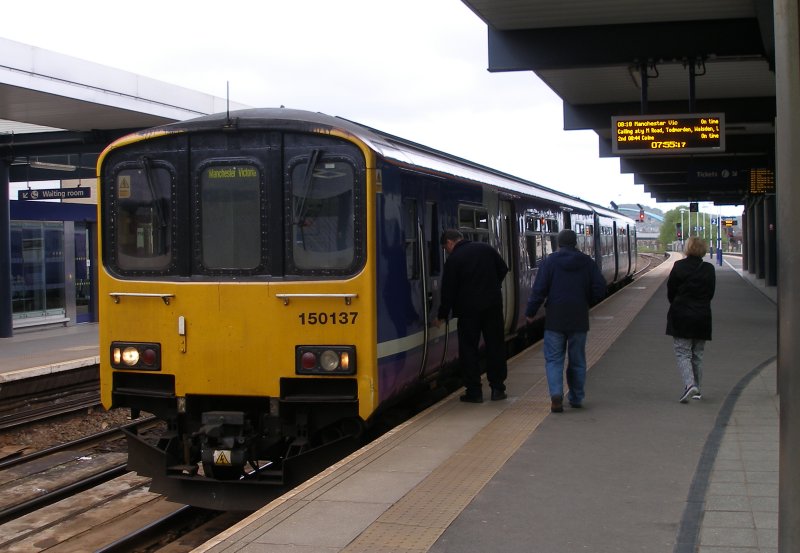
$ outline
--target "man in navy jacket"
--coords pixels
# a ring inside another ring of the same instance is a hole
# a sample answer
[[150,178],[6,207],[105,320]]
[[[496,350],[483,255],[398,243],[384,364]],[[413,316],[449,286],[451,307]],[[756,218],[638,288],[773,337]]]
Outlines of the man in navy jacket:
[[546,372],[551,400],[551,412],[563,412],[563,378],[565,355],[568,351],[566,375],[569,390],[568,399],[572,408],[580,408],[585,397],[586,363],[585,347],[589,323],[589,307],[602,299],[605,295],[607,285],[594,260],[576,249],[577,237],[573,230],[563,230],[557,235],[559,250],[549,255],[539,268],[526,309],[526,319],[530,323],[544,302],[546,310],[545,318],[544,351]]
[[452,314],[458,318],[458,333],[459,361],[466,392],[460,399],[472,403],[481,403],[483,398],[478,357],[481,333],[484,337],[487,376],[491,389],[491,400],[501,400],[507,397],[504,384],[507,374],[504,334],[504,320],[501,285],[509,269],[499,253],[489,244],[465,240],[459,230],[449,229],[442,234],[441,242],[448,254],[443,273],[440,305],[435,323],[437,327]]

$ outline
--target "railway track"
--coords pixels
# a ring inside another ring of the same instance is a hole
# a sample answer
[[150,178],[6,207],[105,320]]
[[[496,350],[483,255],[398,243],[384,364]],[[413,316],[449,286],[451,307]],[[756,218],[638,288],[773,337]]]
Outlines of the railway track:
[[100,404],[98,365],[91,365],[74,370],[56,374],[5,382],[0,387],[0,430],[7,430],[62,415],[84,410]]
[[[166,501],[162,496],[148,491],[149,480],[126,470],[127,455],[121,430],[117,427],[109,430],[23,456],[0,462],[0,550],[5,552],[58,551],[166,551],[173,553],[189,551],[236,522],[246,515],[241,513],[223,513],[190,507]],[[152,418],[133,422],[123,427],[143,431],[156,424]]]

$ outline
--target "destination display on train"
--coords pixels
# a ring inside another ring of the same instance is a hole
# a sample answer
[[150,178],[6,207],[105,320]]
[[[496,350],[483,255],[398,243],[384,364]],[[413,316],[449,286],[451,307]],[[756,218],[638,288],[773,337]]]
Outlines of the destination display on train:
[[692,153],[725,152],[724,113],[714,114],[702,114],[619,116],[612,116],[612,153],[624,155],[658,155]]

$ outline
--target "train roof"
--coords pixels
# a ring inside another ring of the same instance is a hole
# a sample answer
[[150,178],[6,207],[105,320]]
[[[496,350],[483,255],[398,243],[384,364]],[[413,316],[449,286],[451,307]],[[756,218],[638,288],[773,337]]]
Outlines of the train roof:
[[323,131],[328,132],[335,130],[351,135],[365,144],[383,158],[390,162],[423,172],[430,172],[488,185],[507,192],[523,195],[535,194],[541,198],[573,210],[593,211],[605,216],[631,221],[627,216],[584,200],[535,183],[384,132],[346,119],[316,112],[283,108],[254,108],[215,114],[169,124],[141,132],[150,133],[155,131],[178,132],[192,132],[231,127],[242,129],[255,129],[270,126],[301,132]]

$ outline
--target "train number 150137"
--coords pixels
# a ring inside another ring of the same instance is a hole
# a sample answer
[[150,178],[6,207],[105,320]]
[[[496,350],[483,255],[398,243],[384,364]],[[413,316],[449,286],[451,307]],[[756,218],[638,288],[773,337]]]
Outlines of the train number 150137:
[[309,312],[299,314],[301,325],[316,325],[339,324],[344,325],[351,324],[355,324],[358,312]]

